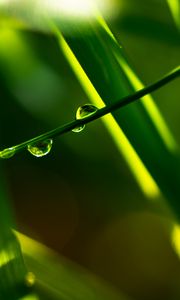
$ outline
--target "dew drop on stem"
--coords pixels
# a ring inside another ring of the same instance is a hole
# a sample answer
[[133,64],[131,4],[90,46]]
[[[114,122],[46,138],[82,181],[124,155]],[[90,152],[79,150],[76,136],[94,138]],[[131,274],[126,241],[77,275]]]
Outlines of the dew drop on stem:
[[[77,109],[76,116],[76,120],[82,119],[87,117],[97,112],[97,107],[91,104],[86,104],[82,106],[81,106]],[[85,125],[80,125],[82,126],[75,127],[72,131],[77,133],[82,131],[85,127]]]
[[52,147],[53,141],[52,139],[46,139],[48,140],[39,141],[35,143],[30,144],[27,146],[27,150],[33,155],[37,157],[41,157],[46,155],[50,152]]
[[0,158],[4,159],[8,159],[14,156],[16,152],[15,148],[13,147],[5,149],[1,151],[0,152]]

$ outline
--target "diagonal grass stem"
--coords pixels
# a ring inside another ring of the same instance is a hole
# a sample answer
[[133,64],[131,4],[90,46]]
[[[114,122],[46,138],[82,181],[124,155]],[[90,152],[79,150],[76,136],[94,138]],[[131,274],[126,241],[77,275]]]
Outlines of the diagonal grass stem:
[[180,76],[180,68],[178,65],[178,67],[174,69],[165,76],[159,80],[148,86],[134,93],[123,98],[112,104],[103,107],[103,108],[99,109],[93,114],[85,118],[76,120],[59,127],[28,140],[15,146],[0,151],[0,158],[3,158],[3,153],[10,151],[14,151],[14,153],[18,152],[26,148],[27,148],[28,145],[32,144],[48,139],[52,139],[70,131],[76,127],[84,125],[102,117],[131,103],[134,102],[150,93],[151,93],[158,89],[162,87],[171,81]]

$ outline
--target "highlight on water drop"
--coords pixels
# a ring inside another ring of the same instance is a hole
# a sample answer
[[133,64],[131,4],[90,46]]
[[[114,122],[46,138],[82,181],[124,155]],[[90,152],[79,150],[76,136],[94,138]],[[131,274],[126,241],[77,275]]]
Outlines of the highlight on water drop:
[[0,152],[0,158],[4,159],[8,159],[14,156],[16,152],[15,148],[13,147],[5,149],[1,151]]
[[[77,109],[76,116],[76,120],[85,118],[97,112],[98,108],[95,106],[91,104],[86,104],[82,106],[81,106]],[[75,127],[72,131],[77,133],[82,131],[85,127],[85,125],[80,125],[82,126]]]
[[76,119],[81,119],[93,114],[98,110],[97,107],[91,104],[86,104],[82,106],[80,106],[77,110],[76,115]]
[[52,147],[53,141],[52,139],[48,139],[46,140],[40,141],[30,144],[27,146],[27,150],[33,155],[37,157],[41,157],[46,155],[50,152]]

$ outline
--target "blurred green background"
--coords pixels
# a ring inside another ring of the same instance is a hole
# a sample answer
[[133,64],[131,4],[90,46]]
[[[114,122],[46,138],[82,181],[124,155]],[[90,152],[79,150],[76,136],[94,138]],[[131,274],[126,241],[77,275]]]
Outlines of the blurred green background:
[[[35,158],[25,151],[4,162],[3,167],[7,190],[12,202],[19,230],[41,242],[107,280],[123,292],[139,300],[160,299],[175,300],[180,298],[180,263],[177,255],[172,247],[167,227],[173,222],[170,212],[162,202],[150,201],[142,194],[124,160],[119,154],[111,138],[101,122],[97,120],[86,126],[85,130],[78,134],[72,132],[56,139],[51,152],[47,157]],[[34,30],[17,30],[17,32],[8,29],[3,18],[0,22],[0,97],[1,101],[0,118],[0,137],[1,149],[14,145],[74,119],[76,111],[79,106],[89,102],[79,83],[59,49],[56,37]],[[128,0],[119,2],[117,16],[107,22],[119,42],[123,45],[130,62],[146,86],[179,64],[180,44],[179,34],[167,2],[163,0]],[[175,81],[155,92],[154,97],[178,143],[180,143],[180,129],[179,80]]]

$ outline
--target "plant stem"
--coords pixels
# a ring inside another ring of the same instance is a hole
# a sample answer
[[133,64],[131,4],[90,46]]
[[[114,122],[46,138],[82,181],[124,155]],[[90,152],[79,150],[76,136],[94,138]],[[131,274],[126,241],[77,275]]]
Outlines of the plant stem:
[[43,140],[50,139],[51,139],[68,132],[75,128],[86,124],[102,117],[109,113],[110,113],[127,105],[135,101],[160,88],[168,83],[174,79],[180,76],[180,67],[177,67],[170,72],[165,76],[159,80],[145,88],[138,91],[131,95],[125,97],[110,105],[108,105],[100,109],[99,109],[93,114],[82,119],[79,119],[71,122],[47,132],[33,138],[22,143],[7,149],[11,149],[13,148],[16,152],[20,151],[24,149],[30,144],[36,143]]

